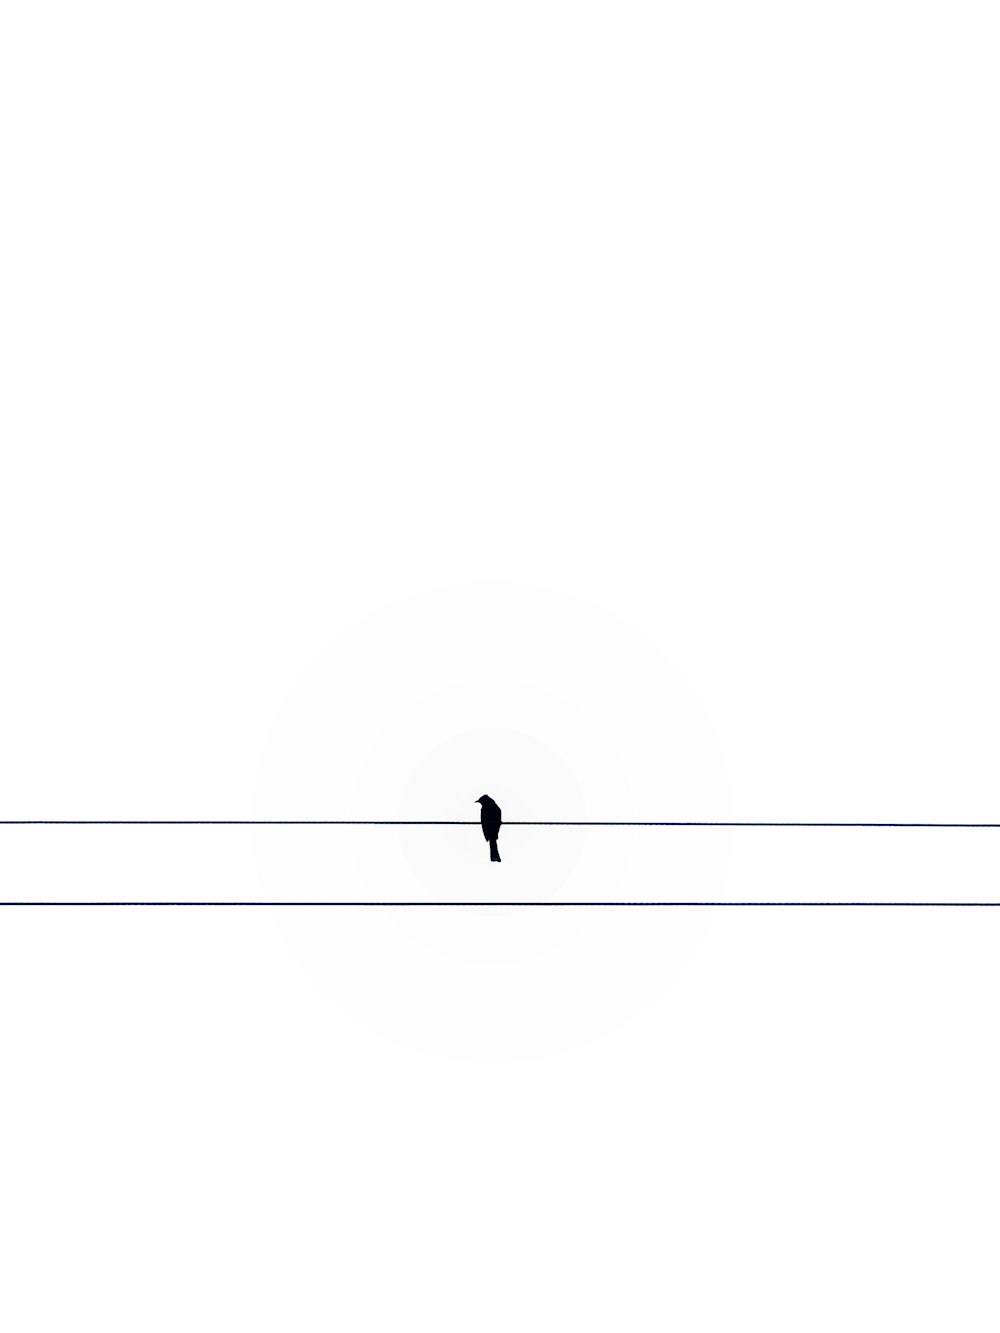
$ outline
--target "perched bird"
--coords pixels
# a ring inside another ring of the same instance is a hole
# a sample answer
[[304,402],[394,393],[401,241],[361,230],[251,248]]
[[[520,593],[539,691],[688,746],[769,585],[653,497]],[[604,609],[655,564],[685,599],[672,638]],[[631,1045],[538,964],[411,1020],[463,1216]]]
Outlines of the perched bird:
[[477,801],[481,806],[481,822],[484,835],[490,845],[490,860],[496,862],[501,861],[497,845],[497,841],[501,825],[501,810],[498,804],[488,795],[482,795]]

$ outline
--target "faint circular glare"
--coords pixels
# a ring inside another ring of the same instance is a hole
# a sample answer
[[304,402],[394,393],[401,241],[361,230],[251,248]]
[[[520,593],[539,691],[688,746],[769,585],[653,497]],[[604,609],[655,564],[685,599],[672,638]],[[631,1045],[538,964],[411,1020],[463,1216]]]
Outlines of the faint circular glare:
[[[423,599],[383,606],[359,621],[337,623],[328,653],[300,678],[278,718],[260,794],[266,809],[323,817],[471,821],[467,824],[338,829],[281,838],[260,861],[269,896],[410,902],[581,901],[723,897],[727,855],[723,842],[702,832],[638,828],[516,827],[517,820],[588,820],[725,818],[726,770],[711,719],[669,647],[669,625],[657,626],[656,641],[585,598],[497,584],[488,589],[444,588]],[[704,942],[707,918],[682,911],[624,908],[476,908],[350,909],[276,923],[322,993],[392,1040],[460,1059],[516,1059],[592,1039],[668,988]],[[492,795],[503,809],[499,865],[490,862],[475,798]]]

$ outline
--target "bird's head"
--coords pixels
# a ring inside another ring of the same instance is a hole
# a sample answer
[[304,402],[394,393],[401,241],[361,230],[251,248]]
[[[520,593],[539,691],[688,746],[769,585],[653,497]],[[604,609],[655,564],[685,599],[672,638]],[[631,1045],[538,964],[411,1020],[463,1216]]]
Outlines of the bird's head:
[[481,804],[486,801],[489,801],[490,799],[488,795],[484,795],[477,799],[475,803]]

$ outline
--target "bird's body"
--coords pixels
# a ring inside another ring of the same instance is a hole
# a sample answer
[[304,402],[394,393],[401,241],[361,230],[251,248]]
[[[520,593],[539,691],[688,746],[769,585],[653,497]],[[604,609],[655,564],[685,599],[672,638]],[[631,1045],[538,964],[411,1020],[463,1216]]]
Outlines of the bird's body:
[[490,860],[497,862],[501,860],[498,849],[497,842],[502,820],[501,808],[488,794],[478,798],[478,802],[481,806],[481,821],[484,837],[490,843]]

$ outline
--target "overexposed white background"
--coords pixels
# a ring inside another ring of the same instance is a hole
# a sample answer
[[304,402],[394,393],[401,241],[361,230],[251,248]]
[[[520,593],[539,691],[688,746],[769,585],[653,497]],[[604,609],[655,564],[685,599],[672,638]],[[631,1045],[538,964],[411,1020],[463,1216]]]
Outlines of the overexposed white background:
[[[998,820],[997,448],[998,20],[987,4],[269,4],[36,4],[7,4],[0,20],[0,449],[0,812],[3,818],[475,818],[485,789],[511,818]],[[996,1328],[998,915],[971,911],[323,911],[5,909],[0,924],[0,1323],[12,1330],[762,1329]],[[0,829],[2,898],[1000,898],[1000,843],[994,833],[506,829],[497,868],[476,829]]]

